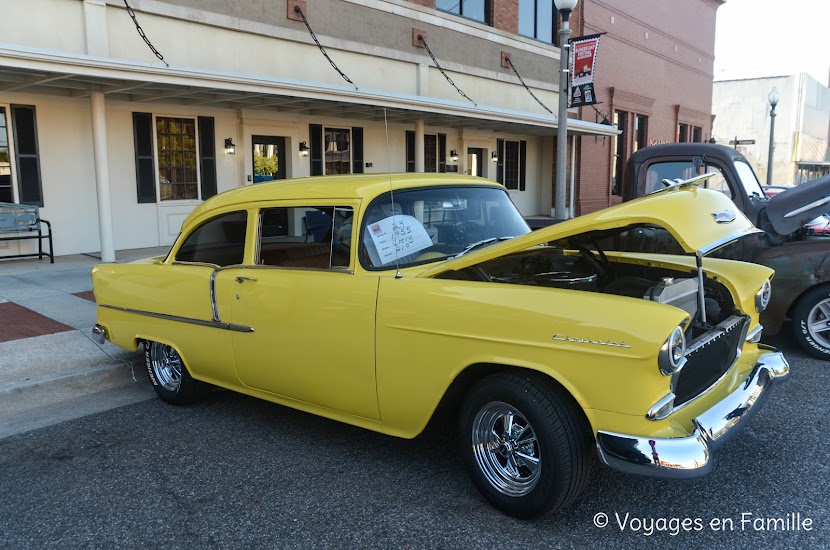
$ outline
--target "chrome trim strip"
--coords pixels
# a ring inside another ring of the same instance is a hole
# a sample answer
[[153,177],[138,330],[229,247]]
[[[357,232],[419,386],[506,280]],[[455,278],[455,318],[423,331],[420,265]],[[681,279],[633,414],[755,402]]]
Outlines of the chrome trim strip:
[[676,396],[671,391],[670,393],[653,405],[646,415],[647,419],[652,420],[662,420],[669,416],[673,411],[673,402]]
[[765,233],[761,230],[754,227],[753,229],[731,235],[718,240],[711,243],[705,247],[701,248],[698,252],[700,255],[704,256],[710,252],[732,241],[754,234],[760,234]]
[[218,305],[216,295],[216,278],[219,272],[218,268],[211,273],[210,280],[210,297],[213,315],[213,322],[220,322],[220,318],[218,309]]
[[103,304],[98,306],[124,312],[156,318],[177,322],[180,322],[213,328],[228,330],[239,332],[254,332],[254,328],[248,326],[229,323],[225,323],[213,321],[209,321],[184,317],[166,314],[157,313]]
[[619,471],[663,479],[690,479],[705,476],[714,469],[712,454],[739,431],[742,426],[759,410],[773,386],[789,376],[789,366],[782,353],[773,351],[760,357],[752,372],[737,389],[693,420],[694,430],[690,436],[674,438],[654,438],[598,431],[596,443],[600,460],[604,464]]
[[759,324],[757,327],[747,334],[746,338],[746,342],[755,343],[760,342],[763,330],[763,325]]
[[686,350],[686,355],[687,357],[701,348],[704,347],[712,341],[721,337],[724,333],[728,332],[735,327],[735,326],[746,318],[742,316],[731,316],[717,325],[716,327],[701,337],[693,341]]
[[826,204],[830,201],[830,196],[817,200],[812,203],[796,209],[786,214],[783,218],[789,218],[803,213],[807,211],[820,206]]

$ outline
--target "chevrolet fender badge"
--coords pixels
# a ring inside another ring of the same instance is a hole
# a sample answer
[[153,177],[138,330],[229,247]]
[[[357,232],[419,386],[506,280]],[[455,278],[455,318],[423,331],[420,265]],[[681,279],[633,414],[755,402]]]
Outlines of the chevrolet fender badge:
[[599,345],[613,347],[630,348],[632,347],[624,342],[618,342],[612,341],[577,338],[572,337],[558,333],[552,337],[553,340],[587,344]]
[[734,211],[730,210],[723,210],[725,211],[716,212],[712,214],[716,222],[720,224],[731,223],[736,219],[736,215]]

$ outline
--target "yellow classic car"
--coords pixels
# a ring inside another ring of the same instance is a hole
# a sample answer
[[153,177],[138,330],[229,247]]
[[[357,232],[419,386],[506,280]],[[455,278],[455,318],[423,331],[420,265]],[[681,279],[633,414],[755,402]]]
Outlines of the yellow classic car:
[[[441,174],[357,175],[281,181],[244,187],[210,198],[192,212],[168,255],[128,264],[100,264],[92,272],[99,319],[93,333],[131,351],[143,346],[147,370],[159,397],[175,405],[192,402],[218,386],[397,437],[412,438],[420,434],[440,406],[456,411],[459,445],[473,482],[485,498],[508,515],[527,518],[568,505],[585,488],[596,447],[600,463],[625,472],[670,479],[696,478],[713,470],[712,454],[760,407],[773,384],[787,377],[790,368],[781,353],[760,343],[759,313],[770,302],[770,268],[703,256],[756,230],[725,195],[685,183],[644,198],[531,232],[501,185],[480,178]],[[655,225],[672,234],[687,255],[617,252],[608,244]]]

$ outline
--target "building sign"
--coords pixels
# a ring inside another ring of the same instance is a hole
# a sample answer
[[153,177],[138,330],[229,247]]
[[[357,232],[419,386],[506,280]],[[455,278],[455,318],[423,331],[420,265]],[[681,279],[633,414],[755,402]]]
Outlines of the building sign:
[[594,72],[600,34],[577,38],[570,41],[571,47],[571,107],[578,107],[590,105],[597,103],[594,87]]

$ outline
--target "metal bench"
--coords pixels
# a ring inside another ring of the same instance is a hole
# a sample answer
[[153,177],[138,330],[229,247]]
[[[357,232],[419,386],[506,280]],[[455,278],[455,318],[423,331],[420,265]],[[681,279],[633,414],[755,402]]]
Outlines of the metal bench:
[[[45,254],[50,258],[50,263],[54,263],[54,258],[52,236],[52,230],[50,222],[39,217],[38,207],[34,206],[6,203],[0,203],[0,241],[16,241],[37,239],[38,243],[38,252],[12,255],[0,255],[0,260],[18,258],[37,257],[42,260]],[[49,250],[47,254],[43,252],[43,239],[48,239]],[[42,224],[46,225],[48,233],[44,234],[42,228]]]

